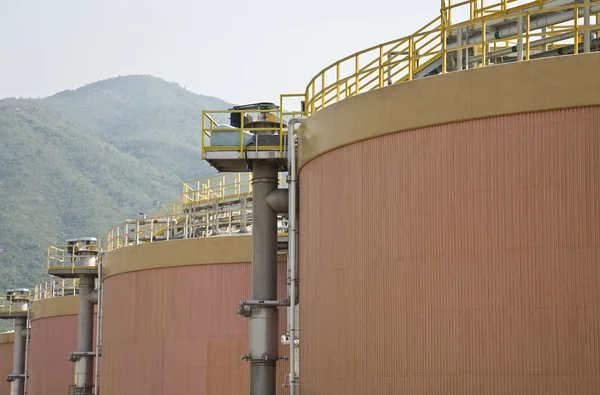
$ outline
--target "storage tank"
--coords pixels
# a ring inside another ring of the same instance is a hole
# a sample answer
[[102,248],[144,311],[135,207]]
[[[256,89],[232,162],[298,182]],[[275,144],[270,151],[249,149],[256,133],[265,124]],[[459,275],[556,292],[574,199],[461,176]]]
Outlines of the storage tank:
[[10,395],[10,384],[6,380],[7,375],[11,374],[13,370],[13,354],[14,332],[6,332],[4,333],[0,333],[0,395]]
[[594,53],[486,67],[406,82],[355,96],[323,108],[309,117],[300,138],[300,282],[302,350],[300,387],[304,395],[346,394],[600,394],[600,80],[597,76],[600,54]]
[[[100,392],[113,395],[129,395],[133,394],[156,395],[186,394],[223,395],[249,393],[249,366],[239,358],[248,353],[248,321],[235,313],[240,300],[249,299],[251,280],[251,257],[252,239],[250,235],[238,236],[220,236],[166,241],[129,246],[108,252],[103,256],[103,325]],[[285,255],[280,255],[279,272],[279,298],[286,299],[286,270]],[[289,365],[282,361],[278,366],[278,394],[288,393],[282,386]],[[285,309],[280,310],[279,334],[285,333]],[[287,355],[287,348],[280,345],[280,355]]]
[[[69,390],[69,386],[73,384],[74,374],[74,365],[69,359],[69,355],[77,346],[78,302],[78,294],[67,296],[59,296],[49,295],[47,299],[35,300],[31,306],[31,336],[29,355],[29,369],[28,394],[45,395],[66,394]],[[71,289],[61,290],[61,294],[74,294],[73,287],[68,287]]]

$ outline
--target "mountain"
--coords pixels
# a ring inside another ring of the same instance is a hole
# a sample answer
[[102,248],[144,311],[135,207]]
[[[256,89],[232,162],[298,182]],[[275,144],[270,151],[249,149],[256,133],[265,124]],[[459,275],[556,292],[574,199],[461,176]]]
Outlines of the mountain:
[[[181,180],[204,177],[215,172],[200,159],[201,110],[227,108],[232,105],[216,98],[196,95],[174,84],[149,76],[129,76],[102,81],[71,91],[66,91],[44,99],[0,99],[0,292],[7,288],[18,286],[30,287],[45,276],[46,248],[48,244],[63,243],[69,237],[105,235],[109,228],[141,212],[152,214],[179,196]],[[0,322],[0,329],[7,328]]]
[[83,129],[95,136],[114,145],[121,151],[154,165],[158,165],[181,181],[196,178],[209,171],[209,165],[200,158],[202,121],[202,109],[228,109],[233,105],[215,97],[197,95],[174,83],[167,82],[151,76],[140,75],[115,78],[94,83],[72,91],[65,91],[42,100],[40,104],[72,123],[76,128]]

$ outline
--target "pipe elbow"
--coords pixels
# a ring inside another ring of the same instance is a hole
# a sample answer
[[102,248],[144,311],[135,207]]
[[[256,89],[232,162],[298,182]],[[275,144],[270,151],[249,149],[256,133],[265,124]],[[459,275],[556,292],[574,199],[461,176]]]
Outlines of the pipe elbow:
[[274,212],[279,213],[288,213],[289,198],[288,189],[275,189],[265,197],[265,201]]
[[91,303],[95,305],[99,304],[98,303],[98,290],[94,290],[92,291],[86,295],[86,299]]

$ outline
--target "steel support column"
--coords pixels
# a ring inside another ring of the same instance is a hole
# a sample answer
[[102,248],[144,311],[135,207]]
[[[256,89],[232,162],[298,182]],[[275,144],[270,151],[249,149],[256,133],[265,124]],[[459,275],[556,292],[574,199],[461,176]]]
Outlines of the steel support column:
[[15,335],[14,336],[13,367],[13,380],[11,383],[11,395],[24,395],[25,367],[26,340],[21,333],[27,334],[24,331],[27,325],[27,318],[16,318],[14,322]]
[[[93,352],[93,342],[94,304],[88,300],[88,296],[94,289],[94,277],[81,277],[79,284],[79,303],[78,326],[77,352]],[[93,355],[85,355],[79,357],[75,362],[75,385],[77,389],[85,391],[86,390],[91,391],[93,384]]]
[[[252,283],[252,300],[277,301],[277,214],[268,204],[266,199],[269,194],[278,188],[278,168],[276,163],[265,161],[255,161],[253,169],[252,189],[253,195],[253,218]],[[256,307],[252,306],[250,311],[249,324],[249,357],[251,365],[250,390],[250,395],[276,395],[276,364],[278,357],[278,309],[274,307]]]

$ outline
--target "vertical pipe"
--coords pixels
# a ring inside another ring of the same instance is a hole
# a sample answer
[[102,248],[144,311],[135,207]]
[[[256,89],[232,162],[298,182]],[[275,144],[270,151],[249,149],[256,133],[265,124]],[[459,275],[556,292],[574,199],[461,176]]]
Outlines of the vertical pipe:
[[97,330],[96,337],[96,354],[94,372],[94,394],[97,395],[99,392],[99,359],[101,354],[102,334],[102,308],[103,300],[102,277],[102,271],[103,253],[99,253],[98,258],[98,303],[96,325]]
[[26,330],[25,341],[25,349],[24,378],[24,382],[23,395],[27,395],[28,382],[29,362],[29,349],[31,332],[30,323],[30,319],[31,303],[28,303],[27,314],[27,318],[25,323],[26,327],[25,332]]
[[[266,201],[266,197],[278,187],[278,168],[276,163],[268,161],[255,161],[253,169],[252,189],[253,193],[253,220],[252,281],[252,299],[257,300],[265,300],[272,301],[277,300],[277,215],[270,207]],[[278,356],[278,308],[252,307],[249,319],[249,353],[251,366],[250,379],[250,395],[275,395],[276,389],[276,363]]]
[[[584,36],[584,53],[588,53],[590,52],[591,42],[591,30],[585,30],[583,34]],[[589,0],[585,0],[584,3],[585,7],[584,8],[584,24],[586,28],[591,25],[590,24],[590,11]],[[579,44],[575,43],[576,47]]]
[[[82,277],[79,281],[79,303],[78,326],[77,352],[91,352],[93,345],[93,319],[94,305],[87,300],[87,295],[94,290],[94,277]],[[93,382],[93,361],[91,356],[82,356],[75,363],[75,386],[79,388],[83,388],[91,390]]]
[[296,371],[295,366],[296,354],[295,350],[296,334],[296,329],[295,314],[297,282],[296,275],[297,269],[296,265],[297,259],[297,199],[297,188],[296,147],[297,135],[292,136],[292,142],[290,150],[290,161],[291,165],[289,168],[290,179],[289,188],[289,216],[290,220],[289,229],[289,242],[288,246],[290,265],[290,308],[289,310],[291,317],[288,317],[290,325],[290,355],[289,359],[290,365],[290,395],[296,395]]
[[14,339],[13,362],[13,374],[18,376],[11,383],[11,395],[23,395],[24,387],[24,377],[23,377],[25,369],[25,356],[26,340],[20,333],[26,328],[27,318],[16,318],[14,321],[14,326],[15,332]]

